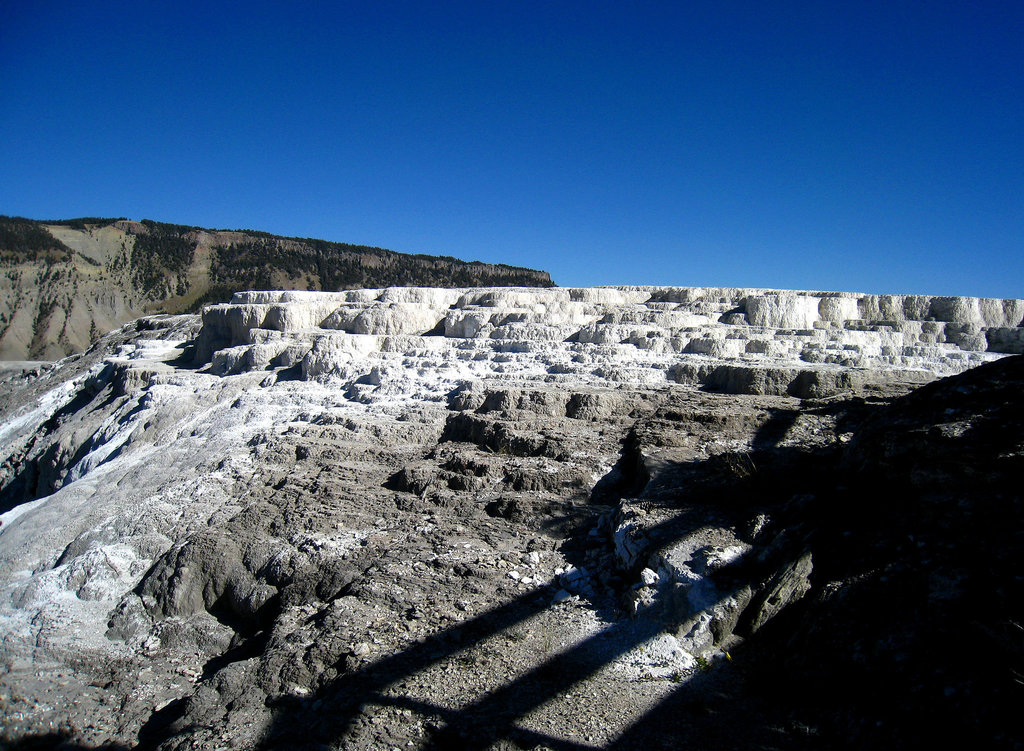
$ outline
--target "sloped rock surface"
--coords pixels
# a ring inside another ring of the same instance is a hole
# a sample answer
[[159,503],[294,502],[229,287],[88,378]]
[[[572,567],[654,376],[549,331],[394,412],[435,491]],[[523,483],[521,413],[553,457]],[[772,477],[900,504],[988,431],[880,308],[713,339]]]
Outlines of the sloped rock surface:
[[[83,355],[6,380],[3,393],[0,553],[0,738],[12,745],[65,736],[70,742],[160,748],[726,748],[915,747],[938,712],[950,737],[1014,749],[1013,707],[1020,697],[1020,581],[1021,360],[920,339],[918,316],[940,314],[968,326],[1012,321],[1014,305],[800,293],[805,300],[753,308],[768,322],[803,325],[816,309],[821,337],[745,321],[758,291],[625,288],[589,290],[366,290],[335,294],[253,293],[198,317],[150,318],[123,328]],[[859,365],[801,360],[768,352],[775,346],[831,351],[844,332],[857,334]],[[910,350],[871,349],[896,335],[843,316],[877,308],[890,317],[903,310]],[[724,388],[708,376],[723,367],[772,375],[761,385]],[[746,342],[738,356],[686,350],[696,341]],[[987,365],[911,390],[934,377],[991,359]]]

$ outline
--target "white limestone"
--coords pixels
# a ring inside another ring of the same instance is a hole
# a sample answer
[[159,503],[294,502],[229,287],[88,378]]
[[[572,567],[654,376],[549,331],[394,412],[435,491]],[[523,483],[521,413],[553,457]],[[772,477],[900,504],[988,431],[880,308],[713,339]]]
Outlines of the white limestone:
[[[821,396],[836,390],[892,378],[916,381],[954,373],[1006,353],[1024,352],[1024,300],[1012,300],[724,288],[616,287],[612,288],[501,288],[455,289],[395,288],[336,292],[249,292],[236,294],[231,303],[206,308],[196,354],[199,363],[211,362],[212,372],[227,373],[300,365],[303,378],[356,380],[366,378],[387,380],[392,393],[422,369],[440,376],[439,385],[456,387],[460,375],[593,383],[597,385],[691,383],[720,389]],[[362,398],[373,398],[373,389],[362,389]]]

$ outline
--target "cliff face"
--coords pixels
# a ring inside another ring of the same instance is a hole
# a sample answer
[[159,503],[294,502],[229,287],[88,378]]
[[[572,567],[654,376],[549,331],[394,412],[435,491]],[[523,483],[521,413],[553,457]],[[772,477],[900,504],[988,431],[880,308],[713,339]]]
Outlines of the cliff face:
[[963,325],[1012,331],[1019,304],[739,290],[622,287],[597,289],[413,289],[248,293],[196,315],[154,316],[127,324],[78,357],[4,378],[0,392],[0,660],[0,742],[17,749],[54,745],[161,748],[614,748],[920,748],[922,739],[1018,749],[1016,715],[1024,666],[1021,564],[1024,358],[972,350]]
[[146,313],[176,313],[197,309],[200,303],[226,301],[234,291],[257,289],[339,290],[357,287],[400,285],[449,286],[553,286],[548,273],[509,266],[460,261],[454,258],[404,254],[376,248],[315,240],[279,237],[260,232],[212,230],[153,222],[90,218],[51,223],[0,216],[0,360],[51,360],[82,350],[102,334]]

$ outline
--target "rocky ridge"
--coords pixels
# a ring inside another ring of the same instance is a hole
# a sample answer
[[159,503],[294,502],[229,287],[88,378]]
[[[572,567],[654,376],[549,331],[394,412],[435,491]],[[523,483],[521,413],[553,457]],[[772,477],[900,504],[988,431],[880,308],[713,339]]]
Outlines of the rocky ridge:
[[[915,747],[931,715],[944,717],[943,736],[1018,748],[1009,709],[1020,696],[1020,552],[1021,387],[1020,324],[1022,301],[667,288],[437,290],[403,288],[335,293],[245,293],[198,316],[152,317],[126,325],[77,358],[7,378],[0,399],[0,619],[0,736],[10,745],[64,741],[86,747],[547,748]],[[960,659],[950,643],[1000,651],[1000,661]]]
[[383,285],[552,285],[548,273],[505,265],[465,262],[450,257],[406,254],[378,248],[308,239],[280,237],[261,232],[241,230],[215,230],[156,222],[92,218],[50,222],[0,216],[0,360],[51,360],[84,350],[102,334],[144,314],[179,313],[197,309],[201,303],[228,300],[234,291],[250,289],[330,290]]

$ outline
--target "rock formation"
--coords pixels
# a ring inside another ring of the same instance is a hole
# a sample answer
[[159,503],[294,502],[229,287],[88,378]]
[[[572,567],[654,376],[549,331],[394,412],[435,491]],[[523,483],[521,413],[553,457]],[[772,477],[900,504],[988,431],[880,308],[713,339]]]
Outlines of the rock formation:
[[1024,358],[1018,357],[1024,302],[758,290],[626,287],[589,289],[395,288],[338,292],[247,292],[194,316],[145,317],[109,334],[84,354],[22,373],[8,370],[0,397],[0,738],[13,748],[65,741],[78,747],[222,748],[915,748],[931,735],[998,748],[1018,747],[1014,717],[1023,665],[1020,565]]
[[[363,376],[379,382],[407,382],[408,358],[427,357],[425,365],[447,362],[448,368],[424,370],[431,378],[448,370],[454,384],[462,371],[481,379],[495,372],[517,373],[520,378],[601,386],[691,384],[728,392],[813,396],[895,379],[920,383],[937,375],[957,372],[1000,354],[1024,352],[1024,301],[916,296],[891,296],[742,289],[622,287],[574,289],[410,289],[354,290],[340,293],[254,292],[236,294],[231,303],[206,307],[195,357],[220,374],[271,367],[299,367],[304,378]],[[373,373],[357,373],[368,361],[375,364]]]

